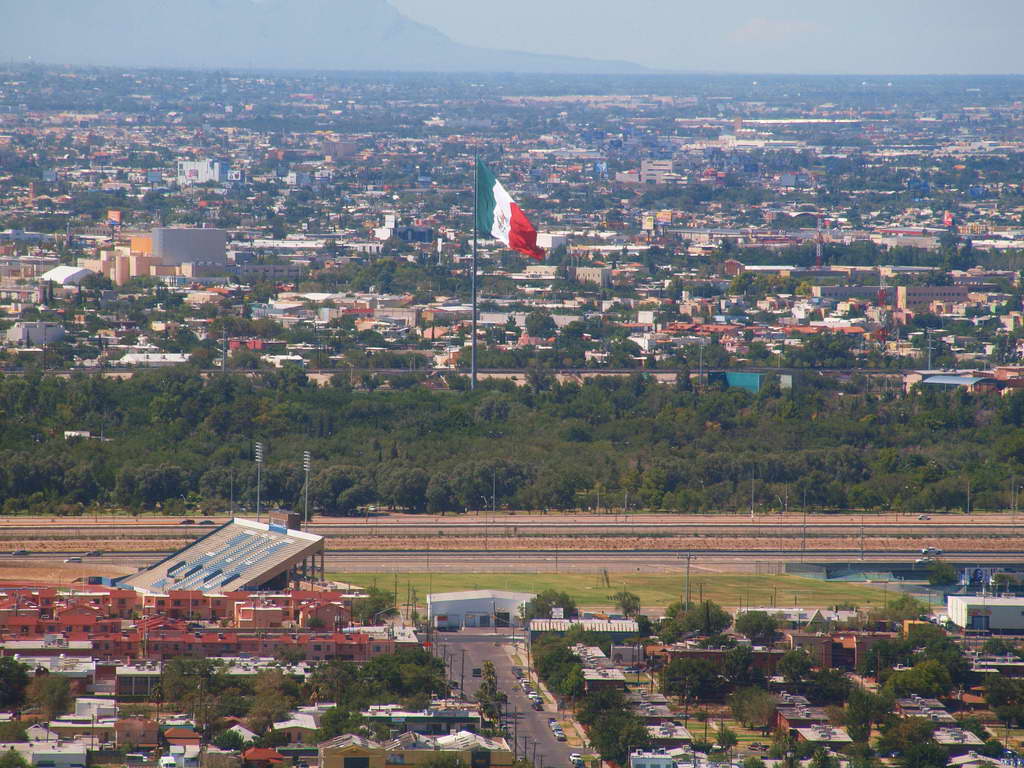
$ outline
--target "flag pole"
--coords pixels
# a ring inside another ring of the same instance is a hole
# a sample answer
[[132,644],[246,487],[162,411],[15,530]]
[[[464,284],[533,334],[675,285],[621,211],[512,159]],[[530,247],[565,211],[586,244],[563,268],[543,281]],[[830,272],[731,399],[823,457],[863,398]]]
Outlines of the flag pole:
[[472,222],[473,236],[471,277],[472,315],[471,331],[472,335],[471,342],[471,374],[470,389],[475,391],[477,380],[477,252],[478,243],[477,206],[479,179],[479,166],[478,155],[474,152],[473,220]]

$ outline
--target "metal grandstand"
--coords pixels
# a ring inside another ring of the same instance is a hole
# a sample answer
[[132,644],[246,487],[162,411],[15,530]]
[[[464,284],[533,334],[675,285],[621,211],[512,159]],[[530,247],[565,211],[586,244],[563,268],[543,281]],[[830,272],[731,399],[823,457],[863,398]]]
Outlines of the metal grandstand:
[[319,554],[319,573],[323,576],[324,538],[320,536],[271,523],[267,524],[239,518],[234,519],[188,546],[141,571],[119,581],[119,585],[150,593],[165,593],[169,591],[199,591],[205,593],[244,590],[277,589],[287,586],[293,575],[309,578],[318,572],[317,559]]

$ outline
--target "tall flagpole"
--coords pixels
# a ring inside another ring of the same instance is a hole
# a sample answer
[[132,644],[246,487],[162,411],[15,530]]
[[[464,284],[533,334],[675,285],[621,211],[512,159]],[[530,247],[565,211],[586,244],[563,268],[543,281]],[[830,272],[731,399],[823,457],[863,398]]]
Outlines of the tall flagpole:
[[471,366],[471,379],[470,386],[471,390],[475,390],[477,381],[477,253],[478,230],[477,219],[477,206],[479,179],[479,166],[478,155],[474,154],[473,219],[472,223],[473,235],[473,245],[471,275],[472,312]]

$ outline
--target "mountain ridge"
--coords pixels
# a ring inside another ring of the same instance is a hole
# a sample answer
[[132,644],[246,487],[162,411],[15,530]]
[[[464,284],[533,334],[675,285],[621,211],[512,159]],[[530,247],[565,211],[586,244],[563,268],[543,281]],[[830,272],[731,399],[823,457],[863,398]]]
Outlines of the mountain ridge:
[[0,33],[0,55],[9,60],[32,60],[54,64],[142,67],[454,72],[484,72],[613,74],[649,72],[639,64],[481,48],[456,42],[435,28],[410,19],[383,0],[140,0],[0,0],[0,12],[5,21]]

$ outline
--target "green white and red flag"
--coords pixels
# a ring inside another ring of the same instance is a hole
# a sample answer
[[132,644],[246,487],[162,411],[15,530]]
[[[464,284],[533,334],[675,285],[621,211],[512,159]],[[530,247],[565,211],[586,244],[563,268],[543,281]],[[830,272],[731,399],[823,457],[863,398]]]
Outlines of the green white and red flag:
[[537,245],[537,232],[518,205],[513,200],[491,171],[483,162],[477,161],[476,188],[476,226],[479,236],[495,238],[509,248],[538,260],[543,259],[545,251]]

